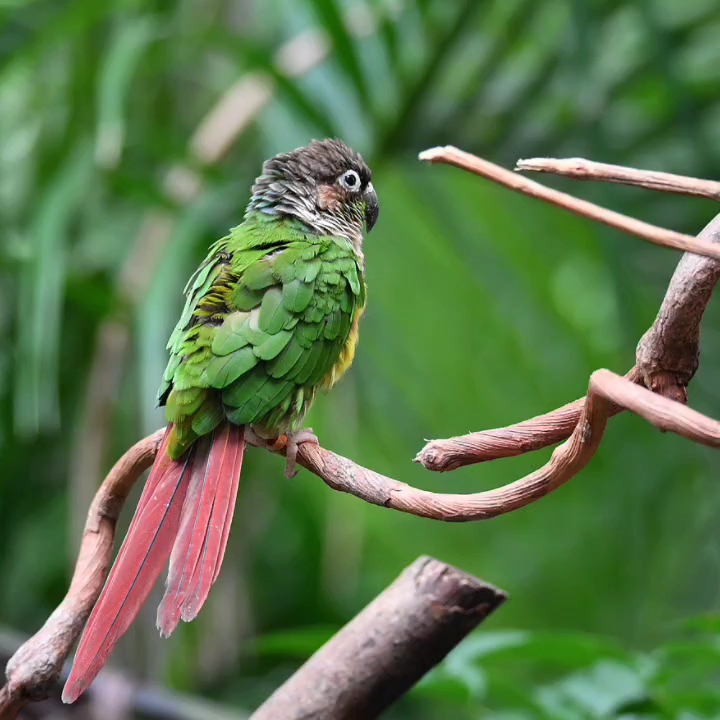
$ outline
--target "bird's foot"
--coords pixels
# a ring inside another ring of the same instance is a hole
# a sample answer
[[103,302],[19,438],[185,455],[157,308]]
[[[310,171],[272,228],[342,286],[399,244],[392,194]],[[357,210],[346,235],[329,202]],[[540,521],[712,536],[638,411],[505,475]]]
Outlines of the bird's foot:
[[285,449],[286,459],[286,467],[285,474],[288,479],[291,479],[297,475],[297,455],[300,444],[308,442],[319,444],[318,439],[309,427],[292,433],[285,434],[277,438],[274,444],[274,449],[278,451]]

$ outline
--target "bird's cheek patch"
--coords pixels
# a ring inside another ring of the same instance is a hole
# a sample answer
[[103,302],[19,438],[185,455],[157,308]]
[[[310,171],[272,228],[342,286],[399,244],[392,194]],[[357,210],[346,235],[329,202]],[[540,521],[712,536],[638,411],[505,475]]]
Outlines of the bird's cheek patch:
[[335,212],[339,209],[342,200],[336,187],[329,185],[320,185],[318,188],[318,198],[317,202],[318,206],[322,211]]

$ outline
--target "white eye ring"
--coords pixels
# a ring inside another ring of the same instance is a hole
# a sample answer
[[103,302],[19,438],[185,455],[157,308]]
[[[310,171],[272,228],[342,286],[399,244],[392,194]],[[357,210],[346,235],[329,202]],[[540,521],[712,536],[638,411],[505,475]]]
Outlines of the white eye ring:
[[345,189],[352,191],[357,191],[360,187],[361,184],[359,175],[356,171],[351,169],[352,170],[348,170],[339,177],[339,182]]

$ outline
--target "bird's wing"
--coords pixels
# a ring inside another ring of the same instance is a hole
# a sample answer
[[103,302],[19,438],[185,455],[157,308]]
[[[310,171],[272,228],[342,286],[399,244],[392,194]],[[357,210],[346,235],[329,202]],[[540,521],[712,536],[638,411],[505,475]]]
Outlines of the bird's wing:
[[364,303],[365,289],[357,261],[348,242],[334,238],[293,240],[285,247],[249,264],[240,272],[231,299],[232,309],[214,335],[211,347],[212,357],[207,364],[203,376],[209,387],[221,391],[226,416],[236,424],[260,423],[269,428],[286,428],[303,415],[314,395],[315,389],[336,363],[347,340],[357,308]]

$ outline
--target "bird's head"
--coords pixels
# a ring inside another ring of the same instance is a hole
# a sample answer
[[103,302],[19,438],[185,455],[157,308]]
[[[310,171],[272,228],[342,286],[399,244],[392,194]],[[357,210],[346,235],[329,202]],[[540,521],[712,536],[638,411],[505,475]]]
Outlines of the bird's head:
[[262,174],[256,179],[248,211],[258,211],[272,215],[297,217],[318,234],[342,235],[356,243],[361,242],[363,225],[370,231],[377,221],[379,210],[378,199],[371,181],[371,171],[361,156],[338,139],[313,140],[309,145],[275,156],[264,163]]

